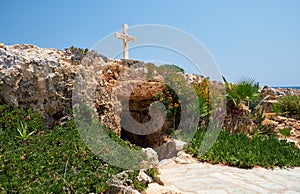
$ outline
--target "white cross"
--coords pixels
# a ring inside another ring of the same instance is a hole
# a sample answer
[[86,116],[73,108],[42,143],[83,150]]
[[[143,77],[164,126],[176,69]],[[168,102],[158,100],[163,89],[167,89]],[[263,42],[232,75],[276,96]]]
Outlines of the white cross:
[[124,40],[123,41],[123,49],[124,49],[123,53],[123,57],[124,59],[128,59],[128,41],[132,41],[133,42],[135,41],[135,37],[131,36],[128,35],[128,26],[127,24],[123,24],[123,33],[120,33],[116,32],[115,35],[116,38]]

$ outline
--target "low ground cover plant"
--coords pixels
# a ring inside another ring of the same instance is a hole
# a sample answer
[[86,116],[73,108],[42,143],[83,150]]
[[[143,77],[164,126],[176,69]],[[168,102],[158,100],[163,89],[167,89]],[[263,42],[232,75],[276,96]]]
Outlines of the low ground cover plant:
[[200,129],[199,127],[191,143],[187,148],[187,151],[196,157],[200,161],[207,162],[224,164],[244,168],[251,168],[255,166],[260,166],[270,168],[277,166],[281,167],[285,167],[300,166],[300,149],[296,148],[293,143],[289,143],[285,140],[279,140],[276,136],[272,135],[268,136],[258,134],[250,137],[245,134],[231,134],[227,131],[221,131],[215,144],[204,154],[200,156],[200,146],[206,133],[206,129],[204,128]]
[[[45,129],[42,123],[42,119],[39,114],[29,109],[18,109],[5,105],[0,105],[0,193],[89,193],[93,192],[96,193],[117,191],[117,188],[109,184],[109,180],[117,174],[124,170],[110,165],[103,161],[92,153],[85,145],[80,136],[73,120],[68,121],[51,129]],[[139,182],[136,178],[138,171],[132,171],[128,172],[130,182],[126,183],[142,191],[148,184]],[[27,138],[21,139],[17,137],[20,135],[17,129],[20,128],[20,121],[24,130],[26,125]],[[156,170],[150,169],[148,173],[154,175]],[[125,141],[124,146],[134,146]],[[118,138],[116,135],[110,134],[111,138]],[[119,139],[116,141],[123,141]]]

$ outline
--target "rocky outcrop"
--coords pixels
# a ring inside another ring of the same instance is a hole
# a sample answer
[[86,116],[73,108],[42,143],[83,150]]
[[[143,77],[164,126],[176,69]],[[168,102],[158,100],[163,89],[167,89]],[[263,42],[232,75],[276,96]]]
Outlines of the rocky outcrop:
[[[142,122],[146,122],[149,118],[147,114],[148,109],[154,94],[162,90],[162,83],[156,80],[163,80],[161,75],[154,74],[151,82],[146,79],[147,71],[143,62],[131,60],[110,60],[95,52],[89,52],[88,56],[84,56],[79,50],[73,49],[60,50],[47,48],[40,48],[32,45],[20,44],[21,45],[6,46],[2,45],[0,49],[0,73],[1,87],[0,96],[2,101],[18,107],[31,107],[41,113],[47,126],[51,126],[56,120],[66,115],[72,106],[72,100],[74,80],[80,69],[84,69],[86,76],[90,75],[95,76],[97,84],[94,94],[89,96],[96,99],[92,100],[99,115],[100,120],[116,132],[120,134],[120,119],[113,115],[117,112],[127,110],[121,106],[130,98],[130,110],[137,121]],[[91,77],[85,77],[85,85],[83,93],[91,92],[92,82]],[[78,98],[82,97],[79,93],[75,93]],[[128,90],[133,92],[128,94]]]
[[269,96],[269,99],[273,100],[281,96],[291,95],[295,95],[300,96],[300,90],[296,89],[288,88],[274,88],[266,86],[264,86],[261,90],[262,95],[265,96]]
[[23,45],[3,46],[0,50],[0,77],[2,88],[0,92],[1,100],[18,107],[27,107],[29,106],[38,111],[43,115],[45,122],[48,126],[61,117],[67,114],[68,110],[71,106],[72,88],[73,81],[76,71],[76,67],[78,64],[75,59],[71,59],[74,54],[68,50],[44,49],[31,45]]
[[[264,87],[263,87],[261,92],[263,97],[264,97],[268,96],[267,100],[264,102],[266,119],[262,123],[263,125],[271,127],[280,139],[285,139],[290,142],[294,142],[296,147],[300,148],[300,121],[296,119],[283,116],[277,114],[273,112],[273,107],[272,109],[273,104],[277,103],[277,99],[280,97],[289,95],[293,95],[300,96],[300,90],[288,88],[271,88],[266,86]],[[288,130],[290,134],[288,136],[284,136],[280,131],[284,129]]]
[[[273,128],[275,133],[276,133],[279,138],[280,139],[284,139],[288,141],[288,142],[292,142],[296,144],[294,145],[300,149],[300,120],[298,120],[291,118],[286,117],[278,115],[277,115],[274,113],[267,113],[265,114],[266,118],[262,124],[269,127]],[[282,134],[281,130],[286,130],[290,134],[286,135]]]
[[272,104],[277,103],[277,98],[280,97],[290,95],[295,95],[300,96],[300,90],[289,88],[273,88],[266,86],[264,86],[261,90],[262,97],[267,97],[267,98],[263,104],[265,107],[265,112],[269,113],[272,112]]
[[[151,105],[155,96],[163,90],[164,80],[164,76],[156,71],[149,72],[144,63],[144,62],[132,60],[114,60],[108,59],[94,51],[84,54],[80,50],[75,48],[60,50],[49,48],[40,48],[36,46],[25,44],[6,46],[2,44],[0,48],[0,85],[1,83],[0,97],[1,101],[20,108],[30,107],[42,114],[46,126],[52,127],[54,123],[62,117],[67,115],[74,104],[81,102],[82,99],[95,110],[100,121],[105,127],[114,131],[122,137],[129,140],[133,143],[145,147],[157,147],[167,141],[166,137],[159,128],[163,125],[161,117],[151,117],[151,111],[158,111],[158,107]],[[139,126],[152,120],[152,124],[144,129],[145,131],[139,134],[127,129],[138,122]],[[203,77],[195,75],[185,75],[181,73],[180,75],[190,83],[201,82]],[[150,132],[146,130],[152,128],[156,128],[157,130]]]

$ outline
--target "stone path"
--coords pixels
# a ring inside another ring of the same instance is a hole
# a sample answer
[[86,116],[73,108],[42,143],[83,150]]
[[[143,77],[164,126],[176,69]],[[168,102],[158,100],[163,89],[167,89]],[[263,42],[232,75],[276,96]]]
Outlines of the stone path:
[[146,193],[204,193],[284,193],[289,194],[296,193],[300,193],[300,168],[286,169],[281,169],[277,168],[273,170],[258,167],[251,169],[240,169],[238,168],[220,165],[213,165],[206,163],[200,163],[191,158],[188,160],[176,157],[178,158],[169,159],[161,161],[158,167],[160,174],[160,178],[164,185],[164,187],[157,184],[149,184],[149,187]]

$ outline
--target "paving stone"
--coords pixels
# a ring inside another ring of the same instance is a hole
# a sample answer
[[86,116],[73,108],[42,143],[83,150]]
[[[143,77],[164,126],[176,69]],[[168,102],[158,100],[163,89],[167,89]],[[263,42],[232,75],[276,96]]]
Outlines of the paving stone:
[[276,169],[265,169],[260,167],[256,167],[252,169],[242,169],[221,165],[214,165],[195,161],[191,163],[176,163],[176,157],[174,160],[170,159],[160,162],[158,168],[160,173],[160,177],[165,186],[177,188],[183,193],[261,193],[285,193],[287,194],[300,193],[300,168],[284,169],[274,168]]
[[227,192],[223,190],[219,189],[220,190],[202,190],[196,193],[199,194],[227,194]]

